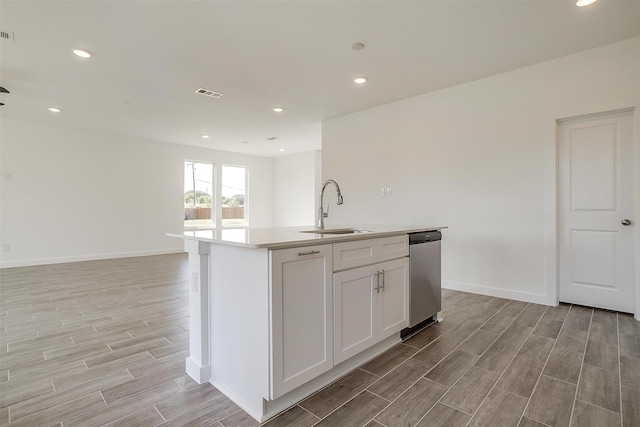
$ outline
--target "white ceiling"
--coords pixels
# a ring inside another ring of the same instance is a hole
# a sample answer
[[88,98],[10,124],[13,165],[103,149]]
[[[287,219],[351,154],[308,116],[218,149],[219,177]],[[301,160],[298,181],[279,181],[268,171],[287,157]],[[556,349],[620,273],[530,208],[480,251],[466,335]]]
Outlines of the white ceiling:
[[[0,0],[0,29],[15,32],[15,41],[0,40],[0,84],[12,92],[0,95],[0,116],[120,133],[156,140],[273,157],[320,148],[322,120],[471,81],[640,35],[640,0],[601,0],[590,7],[576,8],[573,0],[433,1],[328,1],[268,1],[181,1],[60,1]],[[70,50],[79,47],[91,50],[96,56],[86,61],[74,56]],[[221,99],[214,99],[193,93],[201,87],[225,93]],[[358,88],[351,80],[360,74],[370,78],[367,84]],[[364,42],[367,48],[358,52],[350,49],[353,42]],[[64,111],[55,115],[46,109],[56,105]],[[278,115],[271,108],[281,104],[286,110]],[[207,141],[199,136],[204,133],[212,135]]]

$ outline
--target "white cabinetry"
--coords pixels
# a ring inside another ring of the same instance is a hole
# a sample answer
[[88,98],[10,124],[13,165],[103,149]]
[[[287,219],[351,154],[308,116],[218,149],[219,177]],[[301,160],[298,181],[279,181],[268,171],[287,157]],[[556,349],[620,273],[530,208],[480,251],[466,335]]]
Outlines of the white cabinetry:
[[409,298],[409,276],[408,239],[406,235],[387,238],[375,239],[334,244],[334,271],[340,267],[365,265],[357,268],[352,268],[334,273],[334,363],[337,364],[346,360],[408,326]]
[[271,251],[271,319],[270,338],[271,345],[270,394],[271,399],[277,398],[329,370],[333,367],[333,292],[331,284],[332,264],[332,245],[321,245]]
[[257,421],[264,422],[398,344],[401,340],[399,331],[408,325],[409,254],[408,237],[405,229],[380,234],[335,236],[301,236],[295,230],[247,230],[245,243],[206,237],[186,237],[185,248],[189,253],[190,291],[190,352],[186,362],[187,374],[200,383],[208,381]]

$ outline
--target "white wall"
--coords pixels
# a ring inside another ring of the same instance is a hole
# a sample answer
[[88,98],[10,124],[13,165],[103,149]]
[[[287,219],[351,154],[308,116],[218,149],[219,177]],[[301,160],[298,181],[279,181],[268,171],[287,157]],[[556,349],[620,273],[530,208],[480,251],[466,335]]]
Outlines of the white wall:
[[[548,239],[555,239],[555,119],[638,106],[640,94],[640,38],[634,38],[600,48],[428,94],[326,121],[323,125],[322,176],[337,179],[343,191],[346,204],[333,210],[331,223],[373,223],[445,225],[443,248],[443,283],[446,287],[551,304],[555,303],[555,242]],[[380,187],[392,187],[392,197],[380,197]]]
[[316,150],[287,156],[274,159],[274,226],[309,225],[314,224],[316,200],[316,195],[319,187],[321,152]]
[[184,242],[164,236],[167,231],[179,232],[183,227],[183,171],[185,159],[244,165],[249,167],[250,225],[256,227],[272,226],[273,216],[273,160],[267,158],[166,143],[92,131],[52,126],[38,123],[2,118],[0,129],[0,250],[10,244],[10,251],[0,251],[2,267],[182,251]]

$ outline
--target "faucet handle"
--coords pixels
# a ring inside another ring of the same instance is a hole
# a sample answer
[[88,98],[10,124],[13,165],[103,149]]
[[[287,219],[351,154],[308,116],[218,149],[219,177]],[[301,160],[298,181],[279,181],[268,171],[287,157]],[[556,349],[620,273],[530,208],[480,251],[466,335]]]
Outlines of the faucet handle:
[[327,204],[325,210],[323,210],[323,217],[326,218],[329,216],[329,206],[331,205]]

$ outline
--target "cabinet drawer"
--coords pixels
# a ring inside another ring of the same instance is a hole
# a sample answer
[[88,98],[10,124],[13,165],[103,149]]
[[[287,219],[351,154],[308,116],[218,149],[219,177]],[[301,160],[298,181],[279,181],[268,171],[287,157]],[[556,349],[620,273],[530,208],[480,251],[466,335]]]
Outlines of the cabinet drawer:
[[405,257],[409,255],[409,243],[407,235],[368,239],[337,243],[333,244],[333,263],[334,271],[339,271],[373,264],[389,260]]
[[409,255],[409,242],[408,235],[402,235],[400,236],[395,236],[377,239],[380,254],[379,262],[405,257]]
[[339,271],[356,267],[373,264],[377,262],[377,256],[379,251],[377,249],[378,239],[367,239],[338,243],[333,244],[333,263],[334,271]]

